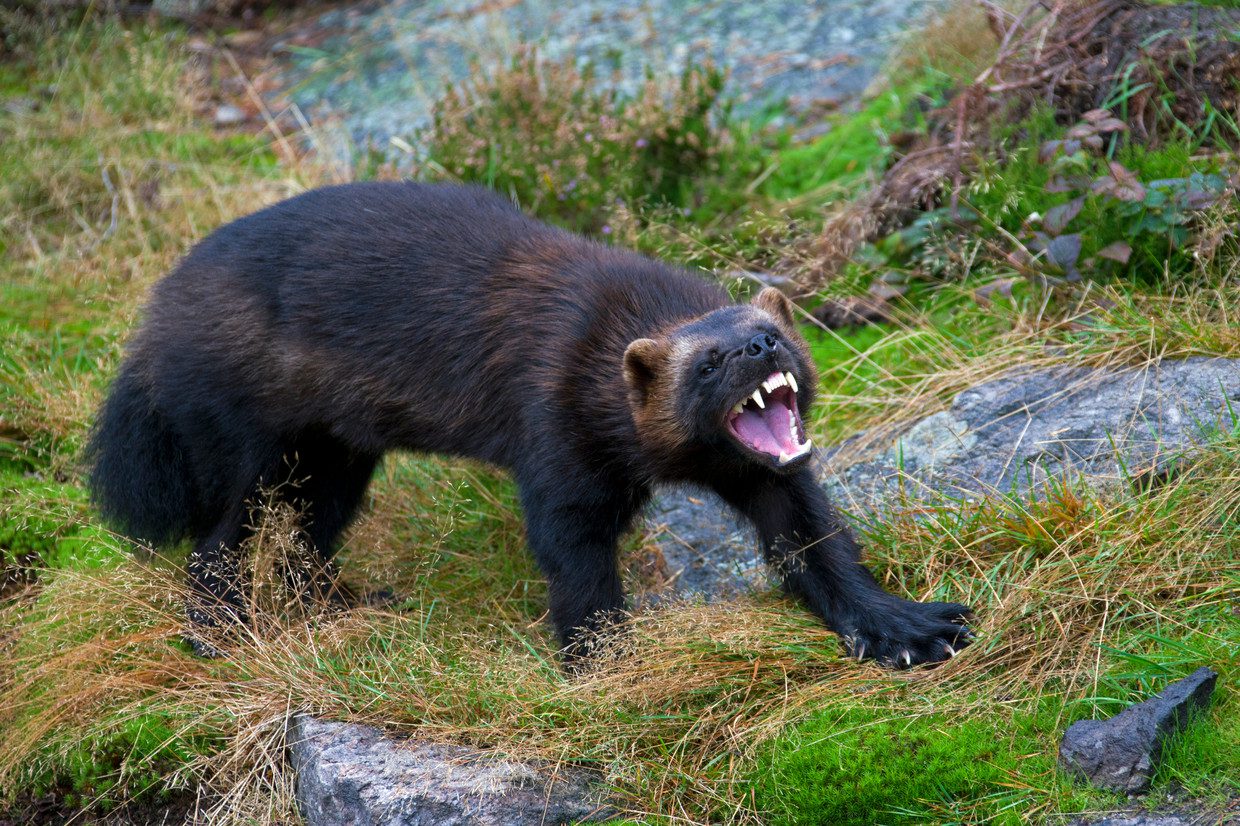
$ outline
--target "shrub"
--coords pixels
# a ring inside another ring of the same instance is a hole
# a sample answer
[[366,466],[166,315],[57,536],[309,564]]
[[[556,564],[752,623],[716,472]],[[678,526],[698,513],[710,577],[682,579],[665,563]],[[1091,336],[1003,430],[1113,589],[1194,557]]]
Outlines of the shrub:
[[726,135],[727,108],[721,100],[724,74],[713,66],[689,67],[673,84],[661,83],[649,74],[637,95],[629,96],[597,88],[592,69],[543,60],[533,49],[522,50],[506,68],[488,77],[476,66],[472,78],[437,102],[428,141],[428,164],[464,181],[481,183],[513,196],[527,210],[578,231],[605,231],[607,213],[618,201],[627,203],[642,199],[683,208],[692,204],[694,180],[717,170]]

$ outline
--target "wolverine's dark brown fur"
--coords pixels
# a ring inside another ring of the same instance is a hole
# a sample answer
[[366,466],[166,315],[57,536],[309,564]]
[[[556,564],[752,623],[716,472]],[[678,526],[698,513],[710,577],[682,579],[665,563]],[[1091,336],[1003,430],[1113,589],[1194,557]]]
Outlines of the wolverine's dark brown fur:
[[93,492],[103,514],[137,537],[163,543],[190,536],[191,621],[202,626],[245,617],[237,548],[248,532],[247,503],[261,486],[276,485],[303,513],[306,538],[326,559],[355,514],[380,455],[394,448],[469,456],[510,469],[519,485],[529,544],[548,580],[553,623],[570,655],[583,636],[624,608],[615,547],[659,481],[687,482],[712,488],[753,523],[787,587],[847,640],[850,652],[898,664],[939,660],[966,640],[963,605],[910,603],[885,593],[859,563],[857,546],[832,511],[807,465],[809,447],[798,414],[812,402],[814,369],[784,296],[767,289],[748,305],[732,305],[721,290],[683,271],[542,225],[484,189],[407,184],[353,184],[313,191],[229,224],[203,240],[157,288],[97,423],[90,446]]

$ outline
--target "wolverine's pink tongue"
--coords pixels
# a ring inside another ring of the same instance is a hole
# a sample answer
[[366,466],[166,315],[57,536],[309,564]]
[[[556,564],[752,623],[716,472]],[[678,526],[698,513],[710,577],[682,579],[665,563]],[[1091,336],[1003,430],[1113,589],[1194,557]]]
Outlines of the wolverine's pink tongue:
[[783,463],[807,453],[811,447],[808,440],[802,441],[801,426],[796,410],[796,396],[789,386],[774,387],[765,393],[766,382],[758,392],[762,392],[764,405],[760,407],[751,399],[747,399],[738,412],[734,412],[729,418],[728,423],[737,439],[755,451],[769,455]]
[[792,413],[786,406],[777,402],[770,402],[764,410],[756,410],[747,408],[733,420],[733,427],[741,440],[756,450],[775,456],[794,453],[799,445],[794,441]]

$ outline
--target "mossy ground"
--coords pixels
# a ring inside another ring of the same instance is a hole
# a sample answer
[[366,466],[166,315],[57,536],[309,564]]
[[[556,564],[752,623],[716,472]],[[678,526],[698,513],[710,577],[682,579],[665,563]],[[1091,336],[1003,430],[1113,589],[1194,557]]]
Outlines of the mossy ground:
[[[290,780],[282,758],[281,721],[294,708],[596,769],[638,822],[1022,822],[1124,802],[1073,784],[1054,768],[1056,737],[1072,719],[1116,710],[1205,663],[1223,674],[1215,707],[1173,744],[1151,800],[1170,792],[1215,803],[1240,794],[1240,728],[1235,689],[1240,628],[1234,609],[1240,536],[1240,435],[1220,432],[1192,467],[1144,497],[1065,489],[1046,502],[945,503],[930,514],[859,522],[870,562],[889,586],[915,598],[956,598],[978,609],[980,643],[940,669],[897,675],[840,659],[835,638],[775,593],[728,606],[674,605],[637,617],[626,651],[590,678],[571,683],[559,673],[542,618],[545,588],[525,550],[513,485],[503,474],[465,461],[391,456],[377,475],[367,515],[350,535],[340,561],[350,583],[395,591],[396,605],[313,617],[286,611],[259,575],[262,625],[226,661],[198,661],[180,644],[179,548],[156,556],[106,532],[89,508],[78,458],[84,436],[148,288],[195,241],[218,224],[339,174],[256,134],[219,134],[198,115],[202,76],[179,31],[92,21],[47,46],[34,61],[0,66],[0,90],[41,101],[32,113],[0,116],[0,491],[0,548],[9,583],[0,612],[0,801],[12,804],[52,791],[89,810],[195,789],[215,819],[275,823],[288,815]],[[822,442],[940,408],[958,390],[1016,365],[1132,363],[1193,354],[1240,356],[1238,256],[1234,237],[1173,269],[1144,258],[1083,290],[1050,292],[1013,274],[990,249],[1001,238],[986,224],[958,237],[922,233],[913,247],[879,243],[826,289],[836,293],[863,290],[873,276],[896,269],[910,286],[891,323],[847,331],[806,331],[822,373],[822,400],[811,427]],[[887,161],[892,130],[918,128],[919,96],[943,87],[944,62],[929,58],[888,91],[807,144],[740,122],[713,136],[709,154],[672,157],[676,203],[613,204],[604,198],[611,183],[629,194],[642,188],[618,157],[624,181],[597,180],[575,216],[618,241],[715,270],[770,263]],[[1011,233],[1029,212],[1053,205],[1032,143],[1066,128],[1041,117],[1012,129],[1012,151],[969,194]],[[1195,136],[1122,156],[1143,177],[1174,177],[1222,160]],[[276,512],[257,549],[261,565],[287,550]],[[1234,203],[1199,218],[1200,233],[1236,224]],[[1090,215],[1098,239],[1124,231],[1116,216]],[[573,223],[568,196],[548,214]]]

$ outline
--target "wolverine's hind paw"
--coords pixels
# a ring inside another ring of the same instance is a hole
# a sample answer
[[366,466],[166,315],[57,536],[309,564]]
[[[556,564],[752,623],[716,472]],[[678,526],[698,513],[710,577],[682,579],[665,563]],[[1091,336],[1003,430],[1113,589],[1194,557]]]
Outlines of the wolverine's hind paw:
[[196,656],[206,659],[219,659],[224,657],[224,652],[214,644],[206,640],[193,631],[186,631],[181,636],[182,640],[192,651]]

